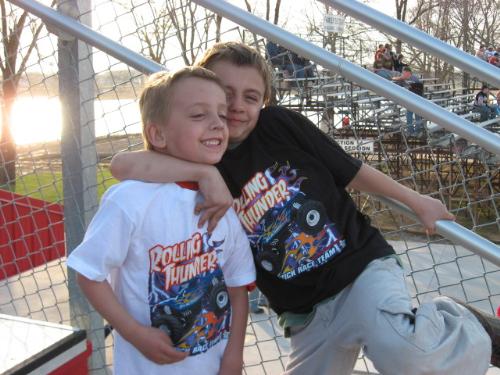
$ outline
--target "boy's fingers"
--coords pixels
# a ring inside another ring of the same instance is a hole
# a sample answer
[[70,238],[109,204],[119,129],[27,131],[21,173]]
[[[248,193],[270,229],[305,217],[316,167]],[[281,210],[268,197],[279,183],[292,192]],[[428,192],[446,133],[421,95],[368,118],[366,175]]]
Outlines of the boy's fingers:
[[175,348],[169,345],[163,352],[163,353],[165,357],[165,362],[168,363],[172,363],[180,361],[186,358],[189,354],[189,353],[176,350]]
[[209,221],[212,216],[213,216],[217,209],[215,208],[210,208],[202,211],[202,213],[198,222],[198,227],[201,228],[205,223]]
[[205,200],[204,202],[200,202],[195,205],[195,214],[197,215],[201,213],[207,206]]
[[210,218],[208,222],[208,232],[211,233],[215,228],[220,220],[224,215],[226,211],[225,209],[221,209],[217,211],[210,217]]

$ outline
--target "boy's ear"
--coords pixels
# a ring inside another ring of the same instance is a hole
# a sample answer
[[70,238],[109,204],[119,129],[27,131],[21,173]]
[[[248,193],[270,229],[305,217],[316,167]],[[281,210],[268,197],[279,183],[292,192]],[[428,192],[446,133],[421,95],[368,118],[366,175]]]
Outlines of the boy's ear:
[[158,149],[162,149],[166,147],[166,141],[165,126],[160,124],[153,123],[149,123],[146,128],[146,132],[149,142],[154,148]]

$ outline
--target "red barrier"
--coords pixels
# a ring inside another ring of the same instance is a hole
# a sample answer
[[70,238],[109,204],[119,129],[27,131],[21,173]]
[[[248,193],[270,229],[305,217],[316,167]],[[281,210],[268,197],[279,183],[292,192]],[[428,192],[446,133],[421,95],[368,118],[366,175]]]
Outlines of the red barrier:
[[63,212],[62,205],[51,203],[41,200],[20,195],[0,189],[0,280],[28,270],[59,258],[65,255]]

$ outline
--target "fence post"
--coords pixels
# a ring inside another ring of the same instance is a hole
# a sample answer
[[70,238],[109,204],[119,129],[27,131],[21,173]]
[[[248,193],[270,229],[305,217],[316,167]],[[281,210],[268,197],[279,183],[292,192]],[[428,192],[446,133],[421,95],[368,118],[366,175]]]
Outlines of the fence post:
[[[93,70],[91,50],[90,46],[65,33],[59,32],[58,48],[59,80],[59,95],[61,102],[63,126],[61,140],[61,151],[63,182],[66,246],[68,255],[83,239],[85,230],[97,207],[97,188],[96,173],[98,161],[95,142]],[[92,373],[106,373],[103,320],[87,302],[77,285],[74,271],[68,268],[68,282],[71,323],[75,326],[86,329],[93,346],[93,352],[90,363]],[[81,23],[91,26],[91,0],[61,0],[58,4],[58,11],[73,18],[78,18]]]

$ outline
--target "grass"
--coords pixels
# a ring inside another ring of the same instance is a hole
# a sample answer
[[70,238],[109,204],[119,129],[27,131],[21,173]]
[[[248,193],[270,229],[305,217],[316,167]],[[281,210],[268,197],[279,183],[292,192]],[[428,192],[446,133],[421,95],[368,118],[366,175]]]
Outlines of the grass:
[[[22,195],[26,195],[35,198],[55,203],[63,203],[62,172],[42,171],[36,171],[36,172],[20,176],[16,180],[16,186],[15,193]],[[100,167],[97,172],[97,182],[98,198],[100,198],[107,188],[118,182],[111,175],[108,169],[104,167]]]

